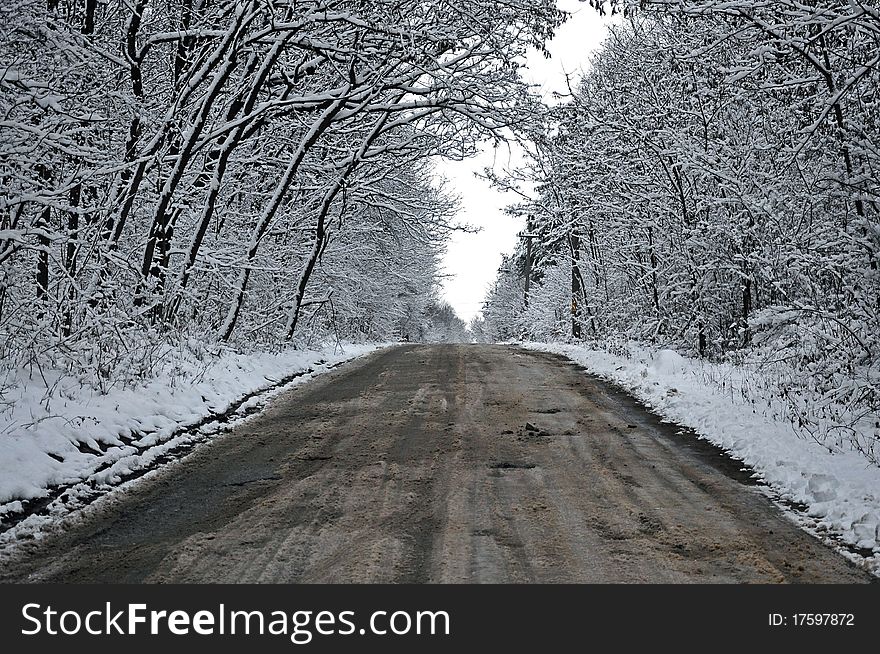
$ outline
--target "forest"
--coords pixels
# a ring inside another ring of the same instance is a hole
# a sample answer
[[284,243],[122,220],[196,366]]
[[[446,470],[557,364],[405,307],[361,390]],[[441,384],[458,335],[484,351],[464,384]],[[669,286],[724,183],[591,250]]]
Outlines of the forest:
[[782,397],[791,421],[828,447],[855,448],[876,465],[880,456],[880,225],[878,218],[880,178],[880,10],[874,2],[838,1],[798,2],[625,0],[592,4],[622,16],[582,77],[570,80],[570,95],[532,127],[527,165],[497,183],[511,187],[530,183],[535,191],[509,210],[527,223],[517,250],[503,262],[474,331],[481,340],[588,341],[625,352],[629,341],[668,348],[710,361],[732,361],[753,371],[760,393]]
[[508,138],[512,126],[534,112],[535,101],[517,72],[526,48],[541,48],[563,18],[552,0],[450,0],[441,2],[362,0],[17,0],[0,6],[0,334],[0,354],[7,368],[26,366],[72,372],[97,382],[128,370],[133,378],[149,376],[157,351],[169,343],[197,342],[250,350],[295,346],[326,339],[366,341],[461,338],[465,326],[438,296],[440,258],[454,221],[457,200],[434,178],[433,161],[469,157],[487,140]]

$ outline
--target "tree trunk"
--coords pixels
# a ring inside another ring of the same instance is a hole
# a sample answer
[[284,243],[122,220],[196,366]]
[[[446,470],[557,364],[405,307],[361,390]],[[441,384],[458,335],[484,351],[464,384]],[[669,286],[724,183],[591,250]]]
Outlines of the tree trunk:
[[97,5],[97,0],[86,0],[84,21],[80,32],[84,35],[90,35],[94,33],[95,19],[95,13]]
[[81,184],[75,184],[69,192],[69,200],[72,210],[68,212],[67,239],[65,263],[67,294],[62,323],[62,333],[65,337],[70,335],[72,330],[73,315],[77,297],[75,279],[77,268],[77,254],[79,231],[79,216],[78,212],[81,196]]
[[705,357],[707,343],[706,340],[705,327],[703,321],[698,322],[698,351],[701,357]]
[[658,318],[660,317],[659,296],[657,270],[657,259],[654,244],[652,227],[647,227],[647,233],[649,248],[649,261],[651,266],[652,294],[652,300],[655,312]]
[[[49,257],[50,239],[41,232],[38,236],[38,253],[36,275],[36,297],[39,305],[38,318],[43,318],[45,314],[45,306],[47,298],[49,285]],[[42,209],[36,225],[45,233],[51,229],[52,208],[47,205]],[[38,164],[38,171],[44,187],[48,187],[52,180],[52,174],[50,168],[44,164]]]
[[749,327],[749,317],[751,313],[752,301],[752,279],[747,277],[742,288],[742,313],[743,335],[743,345],[748,345],[751,341],[751,335]]
[[526,241],[526,250],[525,269],[524,273],[525,277],[524,290],[524,307],[527,308],[529,303],[529,298],[532,269],[532,244],[531,223],[529,222],[526,227],[527,232],[525,237]]
[[581,309],[577,300],[582,293],[581,286],[581,278],[579,268],[580,246],[580,238],[572,231],[569,236],[571,252],[571,318],[572,336],[576,339],[580,339],[582,335],[580,320]]

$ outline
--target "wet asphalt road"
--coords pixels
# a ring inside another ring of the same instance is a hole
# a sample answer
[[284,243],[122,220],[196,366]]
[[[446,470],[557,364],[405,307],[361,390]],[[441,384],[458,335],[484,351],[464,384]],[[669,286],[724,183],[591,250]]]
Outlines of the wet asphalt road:
[[125,491],[104,498],[62,532],[39,543],[24,544],[0,570],[1,581],[118,582],[866,582],[873,578],[794,525],[760,492],[734,462],[710,446],[663,423],[622,392],[587,375],[558,356],[500,346],[436,345],[395,347],[362,358],[278,397],[266,412],[205,445],[181,461]]

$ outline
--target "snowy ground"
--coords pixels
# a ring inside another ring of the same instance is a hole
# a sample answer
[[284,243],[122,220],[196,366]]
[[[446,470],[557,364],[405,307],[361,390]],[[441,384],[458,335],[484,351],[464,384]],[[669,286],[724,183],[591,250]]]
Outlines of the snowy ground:
[[50,499],[49,513],[62,514],[81,497],[118,484],[134,472],[152,468],[171,452],[223,430],[222,420],[241,418],[270,397],[295,384],[302,383],[340,363],[375,350],[378,345],[347,345],[316,350],[291,350],[279,353],[240,354],[229,351],[207,358],[178,358],[151,381],[102,393],[70,377],[45,371],[40,376],[21,369],[3,391],[2,399],[7,408],[0,415],[0,526],[15,520],[30,501]]
[[[635,345],[627,345],[628,357],[566,344],[525,343],[524,347],[561,354],[582,365],[591,372],[625,388],[665,418],[690,428],[750,466],[771,489],[771,496],[785,505],[803,505],[807,510],[791,514],[806,528],[838,545],[845,544],[844,553],[862,560],[875,574],[880,574],[880,468],[870,466],[862,456],[854,452],[831,452],[814,441],[796,433],[791,423],[772,417],[783,413],[774,410],[772,398],[760,405],[730,391],[736,384],[728,385],[726,390],[710,381],[719,379],[734,380],[745,372],[733,366],[707,363],[683,357],[669,350],[656,351]],[[863,556],[852,554],[856,548]]]

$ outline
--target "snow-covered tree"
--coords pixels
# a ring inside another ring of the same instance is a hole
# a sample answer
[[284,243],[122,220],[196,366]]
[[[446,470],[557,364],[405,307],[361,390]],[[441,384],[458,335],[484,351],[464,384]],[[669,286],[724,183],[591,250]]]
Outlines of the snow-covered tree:
[[484,139],[502,139],[536,105],[518,71],[527,47],[541,47],[564,18],[552,0],[445,0],[437,4],[411,0],[303,0],[266,3],[255,0],[134,0],[130,2],[15,0],[0,7],[0,101],[4,114],[0,153],[0,328],[4,361],[17,363],[39,357],[51,365],[95,368],[97,359],[118,361],[150,351],[151,343],[190,334],[243,347],[266,347],[324,337],[392,339],[413,325],[429,325],[437,312],[438,264],[454,206],[433,180],[429,163],[438,156],[460,159],[474,154]]

